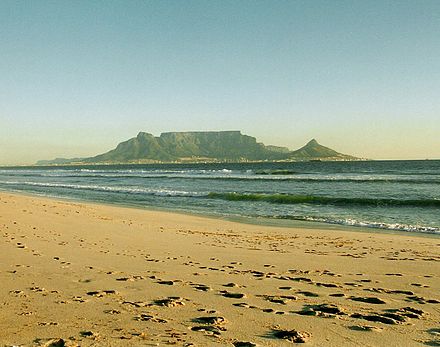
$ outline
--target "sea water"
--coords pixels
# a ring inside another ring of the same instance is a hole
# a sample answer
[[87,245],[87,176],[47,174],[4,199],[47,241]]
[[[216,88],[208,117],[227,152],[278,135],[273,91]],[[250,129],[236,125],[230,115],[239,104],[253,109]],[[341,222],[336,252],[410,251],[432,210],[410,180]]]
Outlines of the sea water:
[[440,161],[436,160],[418,161],[376,161],[330,162],[178,164],[123,165],[32,167],[0,167],[0,190],[26,192],[40,195],[151,208],[156,208],[229,217],[243,217],[256,220],[262,218],[317,222],[383,229],[431,233],[440,233]]

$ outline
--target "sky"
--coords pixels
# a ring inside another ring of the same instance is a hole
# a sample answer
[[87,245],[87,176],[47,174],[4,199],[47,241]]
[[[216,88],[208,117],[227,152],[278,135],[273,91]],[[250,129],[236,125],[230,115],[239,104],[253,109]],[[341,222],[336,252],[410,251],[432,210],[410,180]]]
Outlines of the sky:
[[261,142],[297,149],[313,138],[340,152],[373,159],[411,159],[440,158],[440,0],[390,1],[311,1],[254,0],[228,1],[134,1],[61,1],[1,0],[0,5],[0,165],[30,164],[42,159],[91,156],[114,148],[116,144],[144,131],[157,135],[166,131],[240,130]]

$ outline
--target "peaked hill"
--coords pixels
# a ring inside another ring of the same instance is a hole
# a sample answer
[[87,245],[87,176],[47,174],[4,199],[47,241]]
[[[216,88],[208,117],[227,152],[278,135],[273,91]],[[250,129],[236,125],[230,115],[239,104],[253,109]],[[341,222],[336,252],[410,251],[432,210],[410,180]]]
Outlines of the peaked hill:
[[334,160],[353,160],[358,159],[348,155],[342,154],[334,150],[319,144],[314,138],[304,146],[297,150],[290,152],[290,156],[294,158],[304,158]]
[[[298,150],[292,151],[285,147],[267,145],[257,142],[256,138],[243,134],[239,131],[210,131],[208,132],[166,132],[157,137],[149,133],[141,132],[135,137],[121,143],[114,149],[102,154],[88,158],[63,160],[63,164],[116,163],[178,162],[225,161],[290,161],[313,160],[356,160],[357,158],[339,153],[327,147],[321,145],[314,139]],[[59,164],[60,159],[52,161],[39,161],[36,165]]]

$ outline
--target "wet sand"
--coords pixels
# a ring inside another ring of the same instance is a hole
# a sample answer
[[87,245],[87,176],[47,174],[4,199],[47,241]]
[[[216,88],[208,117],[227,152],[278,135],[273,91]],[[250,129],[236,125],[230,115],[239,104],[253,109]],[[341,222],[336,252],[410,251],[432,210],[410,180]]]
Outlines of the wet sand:
[[288,228],[253,225],[180,214],[65,201],[4,193],[0,193],[0,345],[9,346],[263,346],[288,346],[300,341],[312,346],[440,346],[440,238],[334,230]]

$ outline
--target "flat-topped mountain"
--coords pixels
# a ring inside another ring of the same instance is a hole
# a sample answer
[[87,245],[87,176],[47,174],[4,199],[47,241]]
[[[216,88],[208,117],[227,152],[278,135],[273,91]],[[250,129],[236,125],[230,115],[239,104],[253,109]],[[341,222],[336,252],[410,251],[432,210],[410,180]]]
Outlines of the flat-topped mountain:
[[285,147],[266,145],[257,142],[256,138],[243,134],[239,131],[208,131],[206,132],[166,132],[157,137],[149,133],[141,132],[135,137],[121,143],[114,149],[102,154],[88,158],[65,160],[56,159],[52,161],[39,161],[36,165],[59,164],[100,163],[137,163],[160,162],[190,162],[213,161],[285,161],[316,160],[356,160],[357,158],[339,153],[331,149],[321,145],[314,139],[298,150],[292,151]]

